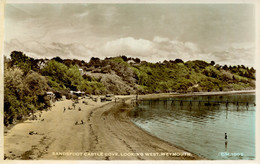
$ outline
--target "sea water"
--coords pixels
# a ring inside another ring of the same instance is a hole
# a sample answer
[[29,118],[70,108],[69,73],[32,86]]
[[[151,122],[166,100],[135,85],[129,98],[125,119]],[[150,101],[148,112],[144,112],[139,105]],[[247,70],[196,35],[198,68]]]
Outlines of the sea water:
[[[255,99],[255,94],[236,94],[232,95],[202,96],[179,97],[147,100],[142,102],[132,111],[131,116],[132,120],[136,125],[155,136],[171,143],[176,146],[208,159],[221,160],[250,160],[255,158]],[[225,133],[227,133],[227,139],[225,139]],[[245,102],[237,104],[236,102]],[[230,103],[223,103],[227,101]]]

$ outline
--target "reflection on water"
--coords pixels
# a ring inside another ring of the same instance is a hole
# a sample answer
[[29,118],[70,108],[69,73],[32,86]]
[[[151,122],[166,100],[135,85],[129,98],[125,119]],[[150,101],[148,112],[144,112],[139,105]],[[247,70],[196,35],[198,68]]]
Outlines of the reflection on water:
[[[206,96],[182,97],[144,101],[131,113],[133,122],[150,133],[173,144],[209,159],[255,159],[255,94],[240,94],[238,95]],[[229,103],[234,101],[244,102],[246,103]],[[229,101],[228,104],[218,102],[224,102]],[[181,101],[171,101],[176,99]],[[210,101],[220,101],[213,103]],[[225,132],[228,135],[225,137]]]

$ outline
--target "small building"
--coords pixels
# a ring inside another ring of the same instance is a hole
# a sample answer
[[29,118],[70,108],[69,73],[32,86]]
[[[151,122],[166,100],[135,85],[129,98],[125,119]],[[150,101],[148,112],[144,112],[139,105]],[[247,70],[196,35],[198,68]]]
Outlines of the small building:
[[54,97],[55,95],[53,92],[49,91],[45,93],[47,94],[46,95],[50,97]]
[[85,94],[85,92],[77,91],[73,93],[77,95],[77,96],[81,96]]
[[47,93],[46,91],[46,96],[49,97],[50,103],[51,101],[54,102],[55,100],[55,94],[53,92],[49,91]]
[[79,68],[79,70],[81,74],[82,76],[83,74],[83,69]]
[[78,96],[82,96],[85,95],[85,92],[77,91],[70,91],[70,93]]

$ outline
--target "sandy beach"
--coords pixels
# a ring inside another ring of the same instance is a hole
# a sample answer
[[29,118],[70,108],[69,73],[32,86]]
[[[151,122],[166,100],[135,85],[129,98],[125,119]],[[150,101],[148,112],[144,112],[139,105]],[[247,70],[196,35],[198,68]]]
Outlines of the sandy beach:
[[[186,151],[179,149],[168,143],[150,135],[139,128],[132,123],[128,115],[132,107],[130,103],[131,96],[121,96],[121,98],[117,103],[113,102],[95,102],[89,99],[81,99],[74,110],[66,110],[64,113],[64,107],[72,106],[72,100],[57,101],[50,111],[43,111],[39,120],[28,120],[18,124],[13,127],[4,134],[4,151],[5,159],[22,159],[26,160],[35,159],[41,159],[64,160],[68,159],[101,160],[138,160],[147,159],[166,160],[197,159],[201,158]],[[88,105],[84,105],[83,101],[88,102]],[[125,104],[123,99],[122,98],[126,99]],[[79,106],[82,110],[78,110]],[[78,121],[78,125],[74,124]],[[35,133],[30,135],[32,131]],[[83,124],[80,123],[83,119]]]
[[[26,160],[35,159],[41,159],[64,160],[72,159],[79,160],[188,160],[203,159],[203,158],[178,148],[171,144],[155,137],[149,134],[138,127],[130,121],[129,113],[133,108],[130,101],[136,96],[117,96],[121,98],[115,103],[114,101],[102,102],[95,102],[90,99],[81,99],[74,109],[68,110],[68,106],[72,107],[72,100],[57,101],[52,107],[50,111],[43,111],[39,119],[39,113],[37,113],[39,120],[28,120],[18,124],[13,127],[4,133],[4,151],[5,159],[22,159]],[[176,96],[183,96],[188,94],[153,94],[151,95],[140,95],[139,98],[154,98]],[[221,94],[219,93],[199,93],[196,95],[207,94]],[[88,102],[87,106],[83,101]],[[64,113],[64,107],[66,107],[66,111]],[[77,110],[80,106],[81,111]],[[30,132],[35,132],[30,134]]]

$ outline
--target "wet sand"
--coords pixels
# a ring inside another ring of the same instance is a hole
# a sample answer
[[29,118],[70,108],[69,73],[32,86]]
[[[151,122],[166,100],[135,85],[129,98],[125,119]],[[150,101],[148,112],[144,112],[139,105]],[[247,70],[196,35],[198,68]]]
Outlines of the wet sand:
[[[41,119],[45,121],[37,120],[28,120],[22,123],[17,124],[4,135],[4,151],[5,159],[20,159],[27,160],[38,159],[67,160],[73,159],[78,160],[165,160],[185,160],[202,159],[202,158],[175,147],[171,144],[150,135],[133,124],[130,119],[129,113],[132,109],[131,100],[135,96],[119,96],[125,100],[120,99],[116,102],[95,102],[89,99],[81,99],[74,110],[66,110],[64,113],[64,107],[72,106],[72,100],[57,101],[50,111],[41,113]],[[30,130],[38,134],[29,134]],[[82,101],[87,101],[88,105],[83,104]],[[78,111],[79,106],[82,110]],[[78,125],[74,124],[78,121]],[[83,124],[80,123],[83,119]]]

